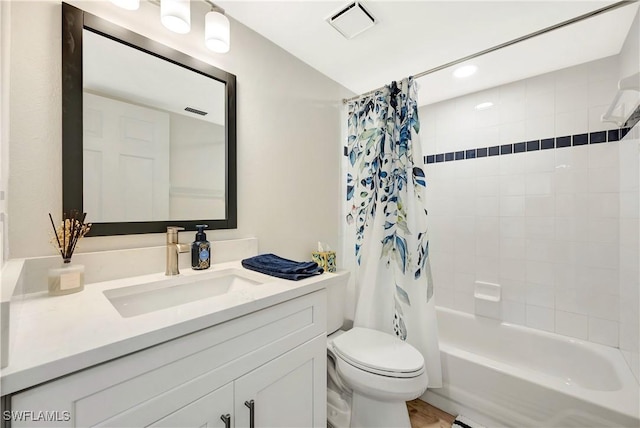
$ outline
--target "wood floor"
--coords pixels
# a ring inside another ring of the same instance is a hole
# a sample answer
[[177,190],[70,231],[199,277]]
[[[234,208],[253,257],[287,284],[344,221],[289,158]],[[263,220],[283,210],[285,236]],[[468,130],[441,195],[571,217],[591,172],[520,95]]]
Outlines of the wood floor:
[[417,399],[406,403],[409,411],[411,426],[413,428],[451,428],[452,424],[456,417],[436,408],[425,402],[419,399]]

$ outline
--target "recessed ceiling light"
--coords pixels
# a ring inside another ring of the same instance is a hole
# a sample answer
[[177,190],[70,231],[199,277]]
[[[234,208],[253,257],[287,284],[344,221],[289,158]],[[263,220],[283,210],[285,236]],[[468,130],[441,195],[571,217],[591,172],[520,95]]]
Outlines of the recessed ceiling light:
[[478,110],[482,110],[487,109],[493,106],[493,103],[491,102],[483,102],[475,106],[475,109]]
[[458,78],[463,78],[468,77],[475,73],[477,71],[478,67],[474,65],[466,65],[456,69],[453,73],[454,76]]

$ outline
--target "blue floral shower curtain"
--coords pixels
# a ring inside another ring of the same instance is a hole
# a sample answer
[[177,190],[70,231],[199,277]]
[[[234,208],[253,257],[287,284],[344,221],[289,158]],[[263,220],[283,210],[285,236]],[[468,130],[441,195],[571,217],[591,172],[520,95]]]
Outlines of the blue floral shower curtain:
[[409,77],[398,83],[394,82],[376,93],[351,102],[348,107],[348,144],[347,199],[350,210],[347,216],[347,223],[355,235],[357,302],[354,324],[392,333],[416,347],[424,355],[430,387],[440,387],[442,381],[432,278],[429,259],[429,241],[427,231],[427,214],[424,204],[424,192],[426,185],[423,156],[418,138],[419,126],[416,83]]

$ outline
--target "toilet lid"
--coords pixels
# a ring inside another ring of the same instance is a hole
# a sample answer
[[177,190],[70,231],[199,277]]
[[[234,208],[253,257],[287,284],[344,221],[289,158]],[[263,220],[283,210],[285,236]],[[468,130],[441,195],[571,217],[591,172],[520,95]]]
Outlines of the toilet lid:
[[375,330],[360,327],[356,327],[333,339],[334,351],[344,360],[364,370],[389,376],[404,377],[408,374],[414,375],[424,369],[424,359],[422,355],[416,348],[392,335]]

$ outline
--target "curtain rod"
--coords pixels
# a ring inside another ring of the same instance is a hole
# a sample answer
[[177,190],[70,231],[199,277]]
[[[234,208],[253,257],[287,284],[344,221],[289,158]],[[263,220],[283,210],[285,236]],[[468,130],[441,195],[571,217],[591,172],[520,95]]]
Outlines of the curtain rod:
[[[638,0],[624,0],[612,4],[559,23],[503,43],[475,53],[413,75],[413,78],[416,79],[441,70],[467,61],[481,56],[521,42],[564,27],[590,18],[619,8],[625,6],[638,2]],[[356,96],[342,100],[343,104],[372,94],[379,90],[383,89],[385,86],[380,87]]]

